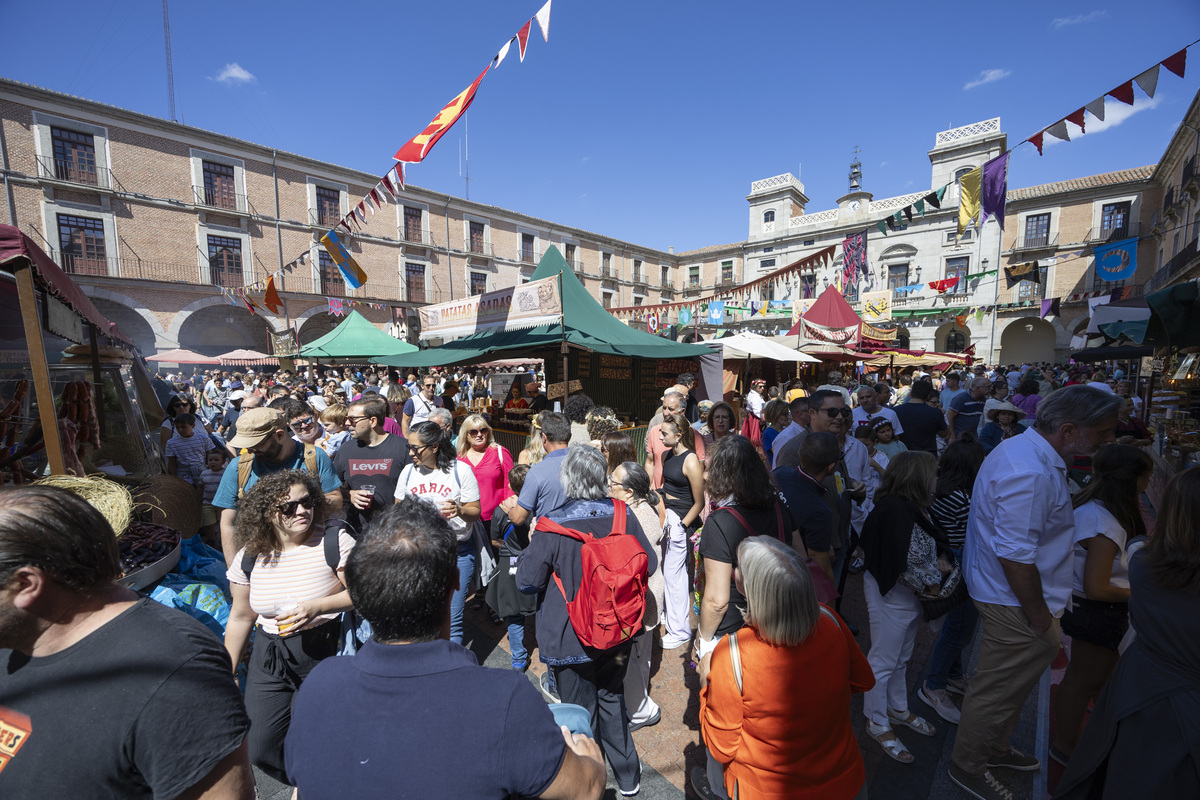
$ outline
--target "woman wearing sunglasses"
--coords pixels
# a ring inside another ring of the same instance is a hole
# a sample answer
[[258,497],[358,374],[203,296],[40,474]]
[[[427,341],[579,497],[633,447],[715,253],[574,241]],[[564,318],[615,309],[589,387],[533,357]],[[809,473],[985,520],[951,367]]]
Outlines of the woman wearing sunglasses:
[[411,493],[436,504],[448,521],[458,540],[457,564],[459,575],[459,588],[453,593],[451,601],[451,641],[462,645],[463,631],[463,609],[473,581],[477,564],[477,554],[473,540],[473,526],[481,515],[480,492],[473,470],[459,462],[449,434],[436,422],[426,421],[412,427],[407,437],[412,464],[405,467],[398,480],[395,495],[397,502]]
[[485,532],[489,530],[494,511],[501,501],[511,494],[508,483],[508,475],[513,465],[513,458],[507,449],[494,441],[491,427],[481,415],[473,414],[466,417],[460,426],[457,447],[458,459],[471,468],[479,488],[481,513],[477,524],[485,524]]
[[[251,762],[272,777],[286,783],[283,752],[295,692],[320,660],[338,653],[340,613],[353,608],[342,570],[355,542],[343,527],[325,526],[327,502],[319,484],[307,471],[289,470],[268,475],[258,480],[240,501],[235,540],[238,550],[227,573],[233,601],[224,641],[236,672],[253,628],[258,629],[246,679],[245,704],[252,723],[248,738]],[[331,567],[333,548],[325,542],[326,536],[337,536],[337,570]]]
[[174,418],[183,413],[190,413],[196,416],[197,420],[202,424],[205,436],[211,433],[211,428],[208,422],[198,412],[196,402],[188,396],[181,394],[176,394],[171,397],[165,410],[165,417],[160,428],[160,450],[165,453],[166,444],[175,433]]

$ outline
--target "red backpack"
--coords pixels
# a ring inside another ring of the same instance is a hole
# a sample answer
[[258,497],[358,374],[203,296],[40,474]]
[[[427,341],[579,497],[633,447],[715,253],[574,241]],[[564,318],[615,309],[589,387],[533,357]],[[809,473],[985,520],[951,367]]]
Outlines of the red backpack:
[[[604,538],[597,538],[587,533],[564,527],[545,517],[538,518],[536,530],[563,535],[583,542],[581,552],[582,578],[574,599],[566,601],[569,619],[580,642],[590,648],[601,650],[609,649],[631,639],[642,627],[648,578],[648,558],[636,536],[626,535],[626,506],[621,500],[614,500],[614,520],[612,532]],[[554,579],[565,600],[567,595],[559,576],[555,574]]]

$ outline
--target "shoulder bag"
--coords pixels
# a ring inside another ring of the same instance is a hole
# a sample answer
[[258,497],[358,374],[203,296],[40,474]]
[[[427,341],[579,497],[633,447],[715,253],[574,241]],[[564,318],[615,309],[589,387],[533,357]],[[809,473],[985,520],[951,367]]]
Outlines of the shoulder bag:
[[[829,604],[835,602],[840,595],[835,586],[817,563],[810,557],[805,556],[805,561],[819,603]],[[778,500],[775,504],[777,522],[777,538],[786,544],[784,537],[782,514]],[[732,507],[726,505],[725,510],[729,511],[742,526],[747,531],[753,535],[753,529],[745,518]]]

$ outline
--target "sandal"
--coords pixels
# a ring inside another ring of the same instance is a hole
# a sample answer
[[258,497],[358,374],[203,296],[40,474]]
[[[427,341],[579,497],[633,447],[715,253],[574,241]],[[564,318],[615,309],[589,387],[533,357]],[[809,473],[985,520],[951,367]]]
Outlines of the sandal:
[[894,730],[889,727],[878,727],[868,721],[867,732],[881,747],[886,755],[900,763],[909,764],[913,763],[915,759],[898,738]]
[[909,728],[922,735],[928,736],[932,736],[936,734],[936,728],[929,723],[924,719],[910,712],[906,717],[901,716],[892,710],[888,709],[888,717],[893,723]]

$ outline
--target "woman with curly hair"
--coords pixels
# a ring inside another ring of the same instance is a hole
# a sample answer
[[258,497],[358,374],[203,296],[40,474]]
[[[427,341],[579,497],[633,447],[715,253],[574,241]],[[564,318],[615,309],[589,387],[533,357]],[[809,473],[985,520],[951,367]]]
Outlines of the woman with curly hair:
[[728,403],[718,402],[711,407],[704,424],[699,431],[700,436],[705,444],[706,455],[714,443],[724,437],[735,433],[736,412]]
[[318,481],[309,473],[298,469],[269,474],[257,481],[240,501],[234,542],[238,549],[227,572],[233,601],[224,642],[236,671],[254,627],[258,630],[247,673],[245,703],[252,724],[248,744],[252,763],[279,781],[286,782],[283,750],[295,693],[312,669],[323,659],[338,653],[341,612],[353,608],[342,571],[355,542],[343,526],[325,528],[328,504]]
[[596,406],[587,414],[586,425],[591,445],[600,449],[602,439],[607,433],[619,431],[621,424],[613,409],[606,406]]
[[588,395],[581,393],[575,393],[566,399],[562,413],[571,421],[571,443],[587,443],[591,440],[586,425],[588,415],[595,407],[595,403]]

